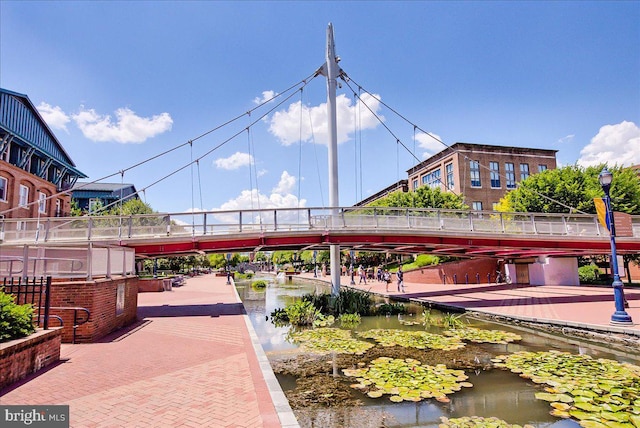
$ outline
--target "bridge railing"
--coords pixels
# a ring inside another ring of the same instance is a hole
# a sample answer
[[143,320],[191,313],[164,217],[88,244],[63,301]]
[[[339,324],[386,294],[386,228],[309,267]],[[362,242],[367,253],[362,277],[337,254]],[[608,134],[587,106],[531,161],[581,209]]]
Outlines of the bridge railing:
[[[608,232],[599,223],[595,215],[571,214],[503,213],[488,211],[420,209],[415,208],[359,207],[339,208],[293,208],[150,214],[130,216],[91,216],[37,219],[0,219],[0,245],[27,245],[31,243],[54,242],[90,242],[123,241],[135,239],[156,239],[166,237],[177,237],[287,231],[302,231],[316,229],[346,229],[363,230],[380,229],[436,231],[443,233],[531,235],[597,237],[608,236]],[[634,237],[640,237],[640,216],[632,216]]]

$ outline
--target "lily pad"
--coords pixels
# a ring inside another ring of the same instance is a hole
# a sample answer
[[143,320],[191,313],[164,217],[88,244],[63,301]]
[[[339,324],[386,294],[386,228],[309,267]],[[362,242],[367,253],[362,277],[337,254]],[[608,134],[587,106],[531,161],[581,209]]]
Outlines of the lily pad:
[[290,333],[289,338],[293,341],[299,343],[302,349],[312,352],[321,353],[333,352],[351,354],[362,354],[375,345],[352,338],[350,330],[345,330],[333,328],[316,328],[298,332]]
[[521,336],[517,334],[500,330],[488,330],[465,326],[463,327],[444,331],[444,335],[452,337],[458,337],[459,339],[477,343],[484,343],[505,344],[511,342],[523,340]]
[[[360,383],[351,386],[357,389],[361,389],[371,397],[376,398],[369,393],[373,392],[390,395],[391,401],[420,401],[427,398],[433,398],[443,402],[449,402],[447,395],[452,394],[462,388],[461,383],[468,378],[462,370],[449,369],[444,365],[423,365],[415,359],[394,359],[386,357],[381,357],[373,360],[367,368],[342,370],[345,376],[356,377]],[[359,386],[367,383],[368,392]],[[465,381],[467,387],[472,385]]]
[[424,349],[453,350],[463,348],[465,345],[458,337],[447,337],[422,331],[405,331],[393,329],[373,329],[366,331],[357,333],[358,337],[372,339],[384,346],[393,346],[397,345],[410,348]]
[[[551,351],[547,352],[519,352],[507,356],[503,355],[493,359],[494,365],[504,367],[535,383],[549,385],[544,392],[535,393],[537,399],[549,401],[554,409],[550,414],[562,418],[566,411],[583,426],[599,426],[637,428],[640,409],[635,403],[638,399],[640,388],[640,366],[607,359],[596,359],[586,355],[576,355],[564,352]],[[569,408],[559,407],[559,403],[571,404]]]
[[444,417],[440,417],[441,421],[438,428],[462,428],[460,427],[469,428],[535,428],[530,425],[525,425],[522,427],[519,425],[512,425],[503,420],[493,417],[488,418],[476,416],[455,418],[449,418],[442,416]]

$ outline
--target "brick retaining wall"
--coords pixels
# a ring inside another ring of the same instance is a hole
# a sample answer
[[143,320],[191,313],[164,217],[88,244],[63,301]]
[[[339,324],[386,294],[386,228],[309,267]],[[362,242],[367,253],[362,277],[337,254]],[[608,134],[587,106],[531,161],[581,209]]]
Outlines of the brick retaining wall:
[[5,387],[45,367],[55,363],[60,360],[60,350],[62,329],[57,328],[46,330],[38,330],[33,334],[25,338],[14,340],[0,344],[0,390]]
[[405,282],[443,284],[454,284],[454,278],[457,278],[457,284],[465,284],[465,274],[468,274],[468,283],[476,284],[476,273],[478,273],[480,283],[487,283],[487,275],[491,273],[491,282],[495,281],[495,276],[498,269],[497,260],[493,259],[472,259],[432,266],[428,266],[405,272],[404,277]]
[[[139,278],[135,277],[115,277],[111,279],[103,279],[91,281],[69,281],[53,280],[51,287],[51,307],[50,314],[60,316],[64,322],[62,341],[69,344],[73,339],[73,310],[66,310],[52,309],[56,307],[82,307],[90,310],[90,317],[88,322],[79,326],[76,332],[76,343],[91,343],[118,329],[134,323],[137,318],[137,298]],[[116,305],[120,287],[123,307],[117,310]],[[78,312],[79,318],[86,315],[82,312]],[[51,325],[55,325],[56,320],[51,320]]]

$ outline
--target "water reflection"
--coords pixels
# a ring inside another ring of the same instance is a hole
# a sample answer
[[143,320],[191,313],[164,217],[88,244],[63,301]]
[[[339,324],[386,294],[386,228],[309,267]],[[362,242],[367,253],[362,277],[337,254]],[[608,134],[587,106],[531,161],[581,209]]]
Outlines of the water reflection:
[[[497,417],[513,424],[528,424],[538,427],[570,428],[580,426],[572,420],[560,420],[548,414],[551,408],[548,403],[535,399],[534,395],[540,388],[510,372],[497,370],[466,371],[474,387],[464,389],[449,396],[450,403],[440,403],[430,399],[419,402],[392,403],[386,398],[372,399],[355,391],[365,406],[340,408],[310,408],[294,411],[302,427],[437,427],[441,416],[452,417],[474,416]],[[270,359],[297,352],[298,347],[286,340],[289,327],[276,327],[267,318],[270,313],[305,294],[315,292],[328,292],[329,288],[294,280],[292,283],[278,284],[271,280],[265,290],[253,290],[249,283],[237,282],[237,289],[264,349]],[[609,358],[638,364],[640,355],[620,353],[616,355],[604,345],[580,341],[550,334],[528,331],[503,324],[498,325],[474,320],[472,325],[482,328],[490,328],[516,332],[522,336],[523,341],[506,344],[483,344],[481,349],[492,355],[506,354],[521,351],[547,351],[552,349],[579,354],[588,354],[598,358]],[[410,326],[402,325],[398,319],[416,319],[423,310],[419,305],[411,305],[412,315],[384,317],[363,317],[363,322],[354,329],[362,331],[371,329],[388,328],[407,330],[425,330],[423,325]],[[282,388],[286,391],[295,388],[295,379],[285,376],[278,376]],[[441,332],[441,328],[433,326],[427,330],[433,333]],[[336,375],[340,371],[335,367]]]

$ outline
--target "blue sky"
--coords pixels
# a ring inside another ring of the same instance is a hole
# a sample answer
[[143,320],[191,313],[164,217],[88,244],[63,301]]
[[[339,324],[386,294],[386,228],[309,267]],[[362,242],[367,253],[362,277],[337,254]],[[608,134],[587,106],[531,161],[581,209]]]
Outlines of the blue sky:
[[[422,159],[445,147],[415,131],[412,124],[439,137],[445,143],[465,142],[556,149],[560,164],[602,162],[640,165],[640,2],[415,2],[159,2],[28,2],[0,1],[0,87],[29,95],[76,164],[92,180],[115,174],[105,181],[133,183],[154,210],[172,212],[201,209],[297,206],[324,206],[328,205],[327,150],[324,138],[326,82],[322,76],[309,80],[304,88],[261,120],[260,116],[290,94],[283,91],[313,74],[324,62],[327,23],[333,23],[340,66],[353,80],[339,90],[339,159],[340,205],[348,206],[402,178],[417,161],[397,140]],[[256,101],[277,93],[284,95],[230,125],[197,140],[198,136],[256,107]],[[356,105],[352,89],[360,85],[413,123],[403,121],[383,105],[363,95],[363,104]],[[133,165],[189,141],[195,142],[131,170]],[[186,168],[155,184],[162,178],[198,158],[198,165]]]

